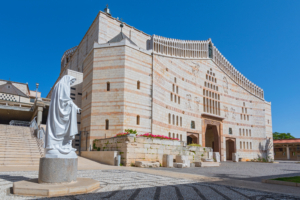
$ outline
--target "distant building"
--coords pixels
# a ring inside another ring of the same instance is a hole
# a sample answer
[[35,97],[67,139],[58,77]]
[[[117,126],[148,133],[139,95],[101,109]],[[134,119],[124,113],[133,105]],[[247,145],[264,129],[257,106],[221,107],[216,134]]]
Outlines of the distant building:
[[300,162],[300,138],[295,138],[297,139],[286,139],[274,140],[274,156],[275,160],[299,160]]
[[0,124],[8,124],[25,126],[36,117],[38,125],[42,124],[46,124],[46,122],[50,100],[46,98],[41,98],[41,93],[36,91],[30,90],[28,84],[4,80],[0,80]]
[[[266,146],[267,140],[272,140],[272,130],[271,103],[264,100],[264,91],[241,74],[219,51],[212,42],[211,39],[198,41],[173,39],[154,35],[149,35],[127,24],[123,23],[106,12],[100,11],[78,46],[67,50],[61,58],[61,71],[58,80],[64,75],[71,75],[77,78],[75,85],[71,87],[71,97],[82,110],[82,114],[78,116],[78,124],[81,131],[87,131],[87,135],[81,137],[81,150],[90,149],[94,139],[112,137],[126,129],[136,129],[139,134],[150,132],[180,139],[188,144],[197,143],[207,147],[212,147],[215,152],[220,152],[222,161],[232,159],[232,153],[237,153],[244,159],[250,159],[265,155],[266,150],[261,147]],[[52,89],[47,97],[51,97]]]

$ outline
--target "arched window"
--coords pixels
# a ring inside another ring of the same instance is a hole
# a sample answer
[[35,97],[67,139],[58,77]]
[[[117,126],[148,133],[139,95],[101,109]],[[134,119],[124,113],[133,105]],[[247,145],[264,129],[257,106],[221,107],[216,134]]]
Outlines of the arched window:
[[140,116],[138,114],[136,120],[137,125],[140,125]]
[[108,130],[109,130],[109,120],[107,118],[105,121],[105,129]]
[[246,129],[246,136],[248,136],[248,129]]
[[173,133],[173,138],[175,138],[175,133]]
[[203,95],[205,95],[205,89],[203,89]]
[[107,91],[110,91],[110,82],[107,82]]
[[178,116],[176,116],[176,124],[178,127]]
[[177,134],[176,138],[179,139],[179,134]]
[[173,101],[173,94],[171,92],[170,97],[170,101]]
[[180,117],[180,126],[182,126],[182,117]]
[[174,100],[175,104],[177,101],[177,97],[178,96],[174,95]]
[[176,77],[174,77],[174,81],[176,84]]
[[169,112],[168,119],[170,125],[171,123],[171,114]]
[[182,134],[180,134],[180,141],[182,141]]
[[250,142],[250,149],[252,149],[252,142]]
[[171,138],[171,132],[169,132],[169,136],[167,137]]
[[243,129],[243,136],[245,136],[245,129]]
[[247,141],[247,149],[249,149],[249,143]]
[[175,115],[173,115],[173,125],[175,125]]
[[137,81],[137,89],[140,89],[140,81]]
[[245,149],[245,142],[243,142],[243,149]]

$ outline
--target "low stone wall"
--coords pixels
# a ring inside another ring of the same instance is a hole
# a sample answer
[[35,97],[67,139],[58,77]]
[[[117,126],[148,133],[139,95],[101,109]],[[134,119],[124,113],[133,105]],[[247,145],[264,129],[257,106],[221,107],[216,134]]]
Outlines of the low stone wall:
[[208,152],[213,150],[208,147],[183,146],[183,142],[172,140],[165,140],[152,138],[129,136],[124,136],[122,137],[117,137],[104,139],[100,139],[95,141],[95,147],[101,151],[118,151],[121,156],[121,163],[125,166],[130,166],[134,165],[135,161],[157,161],[162,164],[163,155],[165,154],[174,155],[174,160],[176,157],[176,155],[187,155],[191,162],[201,161],[201,158],[208,158]]
[[115,160],[118,154],[118,151],[81,151],[81,156],[89,159],[92,160],[105,164],[111,165],[115,165]]

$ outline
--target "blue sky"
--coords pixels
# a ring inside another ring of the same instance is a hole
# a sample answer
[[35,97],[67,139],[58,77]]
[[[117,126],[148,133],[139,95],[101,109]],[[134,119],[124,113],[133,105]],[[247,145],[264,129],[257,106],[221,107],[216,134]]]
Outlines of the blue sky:
[[155,34],[172,38],[192,40],[204,40],[211,38],[213,42],[225,57],[243,74],[252,82],[264,89],[265,93],[265,99],[272,102],[273,131],[284,132],[289,132],[296,137],[300,138],[300,131],[298,127],[300,121],[299,88],[300,84],[299,80],[300,68],[299,64],[300,28],[300,1],[284,0],[242,0],[226,1],[222,0],[198,1],[138,1],[134,0],[128,1],[65,0],[61,1],[55,0],[48,1],[44,0],[1,1],[0,14],[0,38],[1,43],[0,54],[0,65],[1,69],[0,78],[20,82],[28,82],[30,89],[34,89],[36,82],[40,83],[40,90],[45,97],[60,73],[60,60],[65,50],[78,45],[99,11],[104,9],[108,3],[113,16],[123,18],[125,22],[149,34]]

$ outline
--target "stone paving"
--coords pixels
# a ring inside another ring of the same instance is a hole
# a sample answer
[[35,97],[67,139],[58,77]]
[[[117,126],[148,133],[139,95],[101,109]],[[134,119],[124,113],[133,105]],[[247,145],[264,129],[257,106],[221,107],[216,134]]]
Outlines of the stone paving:
[[[88,177],[99,181],[101,185],[101,188],[89,194],[69,196],[53,198],[44,198],[42,199],[62,200],[75,200],[108,199],[115,200],[119,199],[126,200],[148,200],[152,199],[157,200],[174,199],[183,200],[185,199],[190,200],[196,199],[209,200],[224,200],[235,199],[242,200],[246,199],[255,200],[287,199],[292,200],[300,199],[299,197],[263,192],[261,191],[227,186],[210,183],[203,181],[197,182],[186,179],[173,178],[150,174],[121,170],[87,170],[83,171],[78,171],[78,177]],[[11,199],[15,200],[22,199],[41,199],[37,197],[33,197],[15,196],[9,193],[13,182],[22,180],[26,180],[38,177],[38,172],[29,172],[0,172],[0,199],[10,200]]]
[[278,177],[295,176],[300,176],[300,164],[294,163],[276,163],[272,164],[268,163],[243,162],[236,163],[231,162],[221,162],[220,167],[198,168],[200,167],[178,169],[180,168],[152,168],[158,170],[164,170],[176,172],[203,175],[213,177],[235,179],[239,180],[254,181],[260,182],[264,179],[269,179]]

